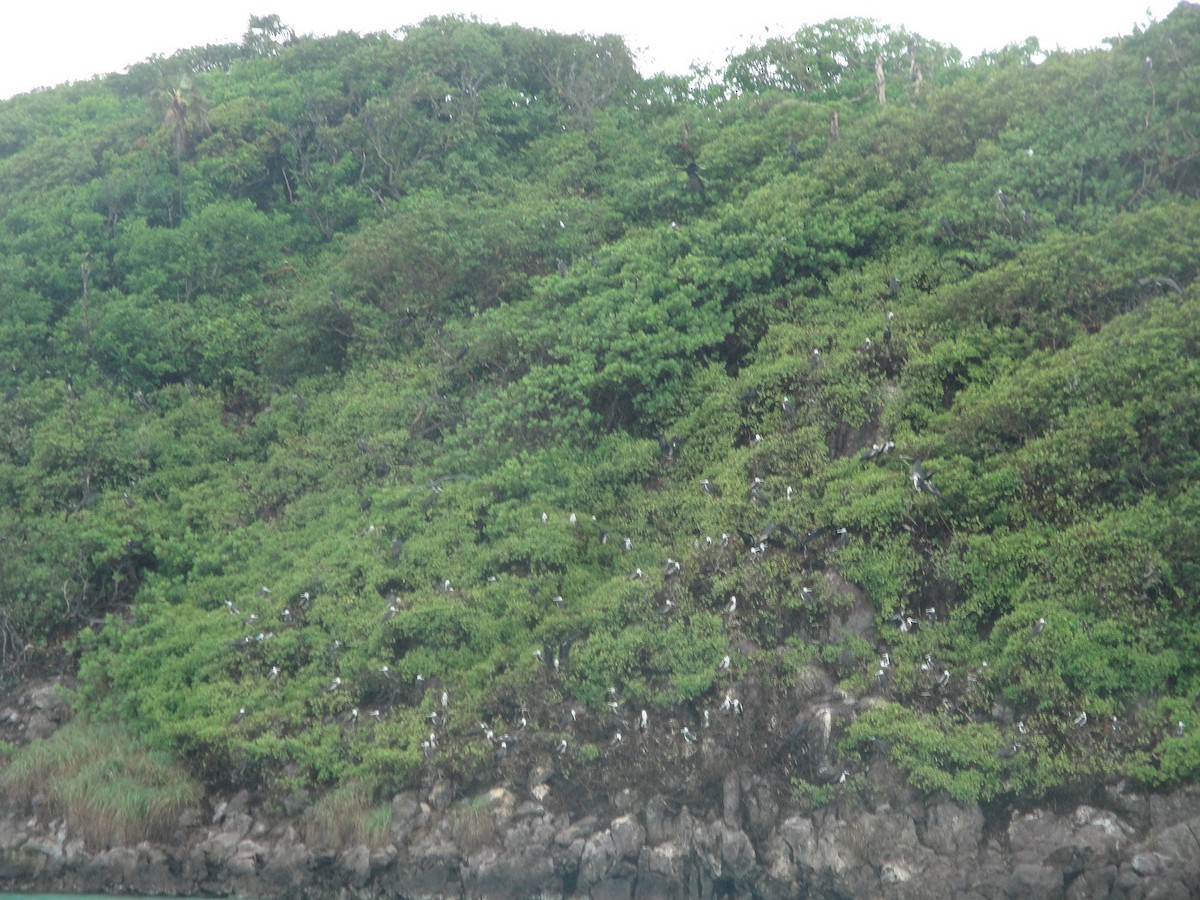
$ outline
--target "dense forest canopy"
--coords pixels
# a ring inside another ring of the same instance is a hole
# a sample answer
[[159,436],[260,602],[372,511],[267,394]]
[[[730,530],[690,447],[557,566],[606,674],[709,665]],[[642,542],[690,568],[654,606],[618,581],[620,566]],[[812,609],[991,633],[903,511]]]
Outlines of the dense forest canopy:
[[1200,9],[1186,5],[1103,51],[1042,54],[1035,41],[965,62],[955,49],[863,19],[836,19],[737,53],[720,74],[641,78],[623,42],[437,17],[390,35],[295,36],[277,17],[254,18],[241,45],[194,48],[106,77],[0,102],[0,381],[6,425],[0,456],[0,672],[7,680],[56,664],[74,672],[76,709],[176,756],[193,778],[259,788],[360,784],[381,795],[431,770],[493,779],[496,747],[469,728],[524,733],[506,766],[554,749],[565,778],[582,779],[640,713],[697,731],[757,687],[780,699],[771,712],[747,702],[774,770],[802,791],[816,778],[788,719],[787,695],[819,672],[870,708],[836,732],[837,770],[888,757],[920,788],[966,798],[1037,796],[1089,779],[1132,778],[1154,787],[1200,775],[1200,629],[1200,294],[1194,284],[1200,234]]

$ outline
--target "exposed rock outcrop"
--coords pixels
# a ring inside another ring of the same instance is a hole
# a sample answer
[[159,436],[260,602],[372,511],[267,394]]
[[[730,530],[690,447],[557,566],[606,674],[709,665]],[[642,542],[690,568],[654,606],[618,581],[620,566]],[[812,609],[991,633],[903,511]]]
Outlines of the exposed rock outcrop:
[[0,887],[9,890],[96,891],[162,894],[234,894],[260,897],[569,898],[640,900],[689,897],[932,897],[1177,898],[1200,896],[1200,793],[1188,790],[1151,798],[1113,788],[1104,807],[1082,804],[1063,810],[1034,809],[987,816],[978,806],[945,799],[844,802],[809,812],[782,796],[770,824],[763,820],[765,781],[747,772],[731,772],[710,810],[673,809],[661,795],[639,797],[635,791],[611,800],[616,816],[576,815],[497,788],[465,806],[480,820],[464,820],[461,804],[439,811],[430,800],[436,789],[397,793],[382,845],[309,846],[295,819],[273,820],[244,793],[214,802],[209,815],[185,814],[170,843],[88,848],[62,820],[45,821],[11,810],[0,822]]

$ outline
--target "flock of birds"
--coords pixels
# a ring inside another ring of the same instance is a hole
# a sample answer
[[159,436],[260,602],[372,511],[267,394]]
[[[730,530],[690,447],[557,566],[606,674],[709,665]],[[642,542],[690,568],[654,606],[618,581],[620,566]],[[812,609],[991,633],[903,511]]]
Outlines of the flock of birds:
[[[434,759],[454,735],[487,742],[497,762],[506,759],[518,744],[536,730],[528,706],[522,702],[514,722],[494,726],[481,721],[460,732],[448,730],[454,717],[449,688],[442,689],[426,719],[431,729],[419,745],[426,759]],[[833,524],[818,526],[801,535],[784,522],[770,522],[753,534],[740,530],[694,541],[696,548],[713,547],[733,556],[740,545],[751,561],[761,558],[773,544],[804,553],[819,545],[835,553],[849,541],[849,529]],[[732,688],[735,669],[733,654],[727,653],[713,663],[717,674],[728,685],[715,709],[699,709],[695,726],[670,718],[657,737],[673,735],[685,749],[698,744],[718,713],[741,718],[747,712],[743,701]],[[612,731],[607,746],[615,751],[634,739],[646,739],[652,732],[650,713],[645,708],[629,718],[614,686],[610,688],[607,706]],[[558,677],[569,664],[571,647],[582,634],[533,649],[532,656],[545,667],[551,677]],[[574,731],[584,715],[577,704],[569,706],[550,733],[555,740],[552,750],[561,757],[569,754]],[[307,590],[277,614],[280,628],[298,624],[311,603],[312,595]],[[356,704],[338,714],[351,729],[362,721],[382,722],[386,703],[364,713]],[[673,464],[686,443],[682,437],[657,434],[660,460]],[[913,490],[942,498],[918,459],[910,465]],[[893,453],[896,444],[889,440],[864,449],[858,458],[863,463],[879,461]],[[658,573],[660,584],[667,589],[683,572],[682,563],[668,556]],[[746,486],[746,497],[756,506],[768,503],[765,480],[755,475]],[[435,677],[417,674],[408,693],[415,705],[421,705],[427,688],[437,682]],[[272,640],[275,632],[263,629],[236,639],[234,646],[244,648]],[[353,698],[357,693],[335,673],[325,688],[325,694]],[[778,407],[786,428],[795,422],[796,408],[790,396],[784,396]],[[678,608],[674,591],[664,590],[666,596],[656,612],[659,617],[670,617]],[[399,677],[385,663],[375,673],[394,690],[402,687]],[[259,621],[258,613],[245,614],[229,599],[224,603],[229,613],[251,625]],[[706,477],[699,480],[700,491],[711,497],[721,497],[724,491]],[[403,611],[399,602],[391,596],[381,621],[389,622]],[[342,642],[334,638],[327,647],[328,659],[335,672]],[[723,603],[725,615],[732,619],[739,609],[736,594]],[[619,541],[622,554],[633,553],[633,540],[628,535]],[[549,599],[557,610],[564,610],[569,602],[559,593]],[[248,710],[241,706],[229,721],[236,725],[247,718]],[[435,590],[448,595],[455,590],[449,579],[443,579]],[[391,558],[394,563],[404,549],[401,541],[392,541]],[[647,577],[642,567],[634,567],[628,579],[637,581]],[[275,664],[266,674],[274,682],[284,674]],[[782,489],[785,502],[790,504],[795,492],[789,484]],[[580,526],[580,517],[571,512],[567,520],[571,528]],[[271,590],[265,586],[258,592],[259,599],[270,598]],[[441,484],[434,481],[430,503],[441,491]],[[805,600],[813,596],[812,587],[801,587]],[[549,512],[540,514],[542,524],[550,523]],[[601,543],[608,543],[608,533],[601,533]]]
[[[801,535],[784,522],[770,522],[753,534],[734,529],[737,541],[728,533],[695,541],[696,550],[706,546],[729,550],[740,543],[751,561],[761,558],[773,544],[804,554],[818,545],[835,553],[851,539],[847,527],[834,524],[819,525]],[[492,749],[495,762],[501,762],[536,729],[526,703],[521,703],[515,721],[500,727],[481,721],[459,733],[463,738],[484,740]],[[607,704],[611,735],[607,741],[611,752],[623,747],[634,736],[645,739],[652,731],[647,709],[629,718],[615,688],[610,686]],[[424,716],[431,729],[419,744],[422,754],[431,761],[447,744],[453,714],[449,689],[442,688],[433,709]],[[543,743],[560,757],[569,754],[575,730],[585,714],[568,699],[568,707]],[[582,634],[534,649],[531,654],[555,678],[568,666],[572,645]],[[701,742],[703,731],[713,726],[713,710],[700,709],[698,731],[671,718],[665,733],[675,736],[686,750]],[[951,671],[926,655],[920,666],[927,696],[946,694],[952,681]],[[914,492],[945,501],[921,459],[900,458],[909,463],[908,477]],[[888,620],[902,633],[939,622],[936,606],[924,608],[922,618],[902,611]],[[897,451],[893,441],[884,439],[858,453],[859,463],[882,463]],[[294,626],[313,599],[307,590],[278,614],[282,627]],[[670,464],[676,460],[687,441],[660,432],[656,436],[661,461]],[[745,487],[748,502],[758,507],[768,502],[766,481],[756,474]],[[362,717],[376,724],[384,719],[383,709],[377,707],[362,715],[357,705],[342,713],[348,727],[355,728]],[[747,712],[743,703],[729,688],[715,712],[740,717]],[[682,563],[668,556],[658,575],[664,589],[682,574]],[[875,677],[881,690],[887,689],[893,664],[889,651],[883,651]],[[796,405],[790,396],[783,396],[778,408],[784,428],[790,429],[796,421]],[[714,663],[716,673],[733,686],[734,660],[728,653]],[[243,648],[273,639],[274,633],[265,629],[239,638],[234,645]],[[435,678],[417,674],[411,686],[418,706]],[[335,673],[325,693],[350,697],[356,693]],[[1011,759],[1021,752],[1025,744],[1013,738],[997,751],[1000,758]],[[666,595],[656,615],[666,618],[678,609],[673,591],[663,590]],[[724,490],[708,478],[699,479],[700,490],[709,497],[720,498]],[[391,687],[400,688],[400,679],[384,664],[376,672]],[[381,620],[391,621],[403,610],[392,596]],[[738,609],[738,597],[732,594],[724,604],[724,614],[732,620]],[[1035,640],[1048,626],[1042,617],[1030,627],[1028,639]],[[334,669],[342,641],[334,639],[326,650]],[[391,562],[396,563],[404,546],[398,539],[391,544]],[[441,494],[441,482],[431,482],[432,490],[423,510]],[[550,598],[555,609],[564,610],[569,602],[559,593]],[[1084,710],[1071,723],[1078,729],[1086,728],[1089,718]],[[455,590],[448,578],[437,584],[438,593],[451,594]],[[884,344],[890,343],[892,315],[889,311],[883,333]],[[619,546],[624,555],[633,552],[632,538],[623,537]],[[642,567],[634,567],[628,578],[636,582],[647,577]],[[243,619],[242,612],[231,600],[223,602],[231,615]],[[972,686],[986,670],[986,661],[966,680]],[[241,706],[231,719],[235,725],[247,718],[248,710]],[[741,400],[752,404],[759,398],[756,390],[743,393]],[[795,492],[789,484],[782,489],[785,503],[791,503]],[[814,347],[810,360],[813,367],[821,365],[821,351]],[[279,666],[272,666],[266,676],[273,681],[282,676]],[[577,528],[581,519],[571,512],[567,524]],[[1023,722],[1015,723],[1019,737],[1029,733]],[[1122,726],[1114,715],[1109,727],[1116,734]],[[258,615],[252,612],[244,617],[246,623],[257,623]],[[1186,726],[1181,720],[1172,731],[1182,736]],[[263,586],[258,597],[270,597],[271,590]],[[756,445],[762,438],[757,432],[747,443]],[[801,590],[807,600],[813,591],[805,585]],[[549,524],[550,514],[542,512],[541,523]],[[844,781],[848,774],[844,769],[836,780]],[[602,533],[601,542],[608,543],[608,533]],[[889,285],[894,294],[898,282]],[[863,349],[870,351],[869,338]]]

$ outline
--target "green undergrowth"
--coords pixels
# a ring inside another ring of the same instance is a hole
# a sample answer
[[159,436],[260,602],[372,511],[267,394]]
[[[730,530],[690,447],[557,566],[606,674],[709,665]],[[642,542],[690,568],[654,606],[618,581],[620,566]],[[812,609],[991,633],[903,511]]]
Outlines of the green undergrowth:
[[[0,443],[0,678],[12,678],[66,643],[79,661],[73,704],[95,722],[122,722],[211,790],[309,791],[323,797],[310,823],[314,841],[372,843],[385,816],[375,801],[436,777],[461,785],[519,780],[547,757],[578,787],[632,774],[610,763],[638,712],[696,733],[728,696],[773,698],[834,683],[876,708],[832,737],[837,759],[800,762],[782,724],[795,710],[767,710],[761,764],[782,780],[884,754],[922,790],[980,799],[1043,795],[1085,778],[1173,786],[1198,777],[1191,718],[1199,691],[1200,311],[1194,248],[1200,236],[1199,92],[1200,12],[1184,7],[1102,51],[1042,54],[1034,42],[966,62],[952,49],[868,20],[842,19],[739,53],[725,73],[642,78],[621,41],[440,17],[391,35],[297,38],[258,22],[243,45],[197,49],[114,76],[0,103],[0,394],[6,430]],[[821,803],[846,788],[825,784],[796,793]],[[887,82],[886,104],[875,93],[876,59]],[[733,740],[713,723],[703,740]]]

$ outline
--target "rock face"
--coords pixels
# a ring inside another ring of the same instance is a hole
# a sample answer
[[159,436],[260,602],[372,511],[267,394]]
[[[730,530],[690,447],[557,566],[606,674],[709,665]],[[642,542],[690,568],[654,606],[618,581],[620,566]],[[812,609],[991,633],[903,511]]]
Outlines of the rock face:
[[[169,841],[92,847],[66,819],[50,817],[43,803],[21,806],[0,794],[0,891],[308,898],[570,898],[574,900],[658,900],[662,898],[961,898],[965,900],[1151,898],[1200,898],[1200,786],[1146,796],[1117,785],[1080,801],[1051,808],[989,809],[948,799],[917,797],[885,760],[872,762],[869,776],[836,786],[827,806],[804,806],[789,784],[751,760],[724,751],[712,736],[723,729],[739,740],[741,716],[727,716],[708,725],[695,753],[705,764],[689,772],[621,767],[617,756],[600,782],[573,783],[539,758],[499,785],[467,788],[434,771],[421,789],[403,790],[391,799],[389,819],[369,844],[327,826],[301,793],[265,799],[243,790],[183,811]],[[818,671],[799,676],[796,696],[778,726],[807,735],[804,745],[786,744],[792,764],[818,774],[829,769],[829,736],[853,701],[837,695]],[[5,740],[26,740],[53,728],[69,714],[52,682],[34,683],[18,700],[2,707]],[[766,694],[745,692],[752,710],[766,706]]]
[[586,898],[590,900],[740,897],[1012,898],[1183,898],[1200,896],[1200,792],[1191,789],[1149,798],[1114,789],[1104,807],[1082,804],[1063,810],[1027,809],[988,819],[976,805],[889,797],[801,811],[750,772],[731,772],[708,810],[674,809],[664,796],[625,791],[605,805],[617,814],[577,816],[497,787],[465,805],[435,808],[445,788],[401,792],[392,800],[390,826],[379,845],[318,846],[304,843],[305,828],[295,818],[274,821],[244,793],[213,801],[207,814],[192,809],[182,816],[174,841],[162,844],[89,848],[60,820],[44,822],[12,809],[0,821],[0,890],[213,894],[287,898],[310,896],[436,898]]

